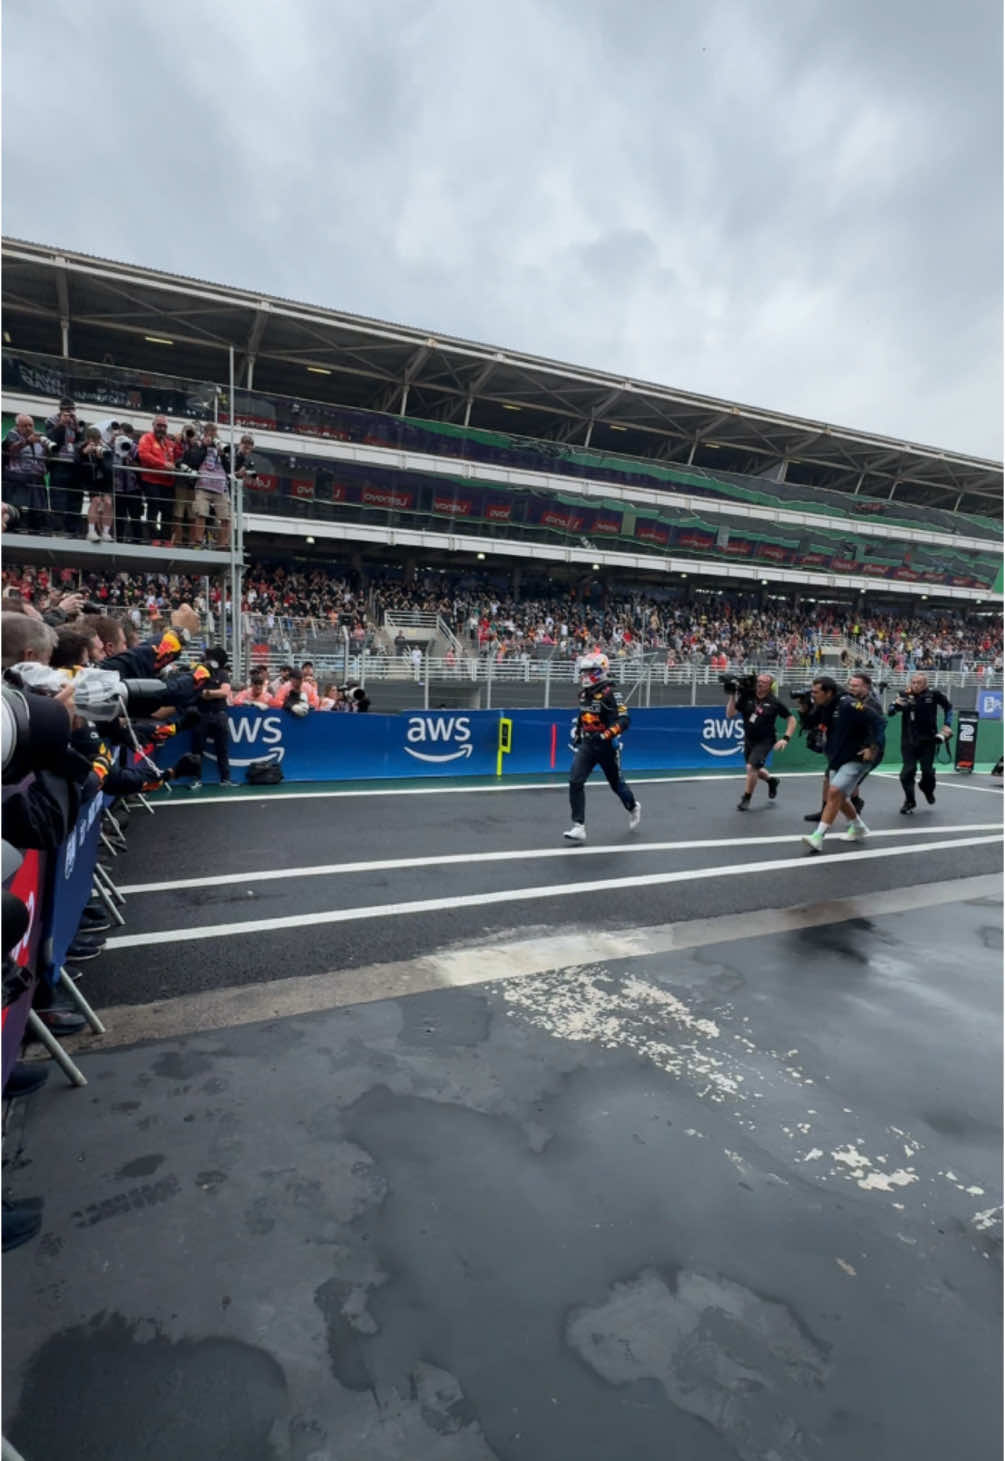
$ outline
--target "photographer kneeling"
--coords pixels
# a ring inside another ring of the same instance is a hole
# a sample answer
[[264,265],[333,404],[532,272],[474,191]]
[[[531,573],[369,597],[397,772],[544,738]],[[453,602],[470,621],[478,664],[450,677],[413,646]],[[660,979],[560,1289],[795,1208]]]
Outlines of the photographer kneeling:
[[[796,718],[789,708],[772,691],[773,680],[770,674],[763,673],[756,676],[746,675],[739,679],[721,675],[720,681],[728,692],[726,715],[730,719],[740,715],[744,723],[744,758],[746,765],[746,780],[744,792],[738,805],[738,811],[748,811],[758,779],[767,782],[769,800],[775,800],[780,778],[770,775],[764,768],[771,751],[785,751],[796,728]],[[776,739],[776,720],[782,716],[787,717],[786,728],[782,738]]]

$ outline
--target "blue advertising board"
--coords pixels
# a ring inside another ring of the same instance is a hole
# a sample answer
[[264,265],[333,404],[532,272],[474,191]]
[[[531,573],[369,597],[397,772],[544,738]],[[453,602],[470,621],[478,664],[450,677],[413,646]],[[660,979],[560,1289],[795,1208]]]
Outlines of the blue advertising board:
[[41,957],[41,974],[51,982],[55,982],[60,968],[65,963],[67,951],[76,934],[83,910],[90,898],[100,842],[102,810],[112,801],[99,792],[81,808],[77,822],[66,841],[48,860],[49,883]]
[[1001,720],[1003,716],[1003,690],[985,690],[981,689],[978,693],[977,713],[981,719]]
[[[286,780],[327,781],[497,774],[500,720],[512,721],[512,750],[504,759],[505,774],[535,774],[568,770],[572,756],[570,741],[576,713],[574,709],[502,711],[410,711],[396,715],[312,713],[301,720],[284,711],[264,711],[243,707],[228,711],[232,778],[240,781],[251,763],[271,759],[282,768]],[[677,770],[724,768],[742,765],[743,724],[740,717],[728,719],[720,708],[679,707],[633,711],[631,729],[623,743],[624,768]],[[188,746],[188,737],[181,736],[159,749],[160,764],[173,764]],[[220,780],[213,751],[205,749],[202,779],[208,783]]]

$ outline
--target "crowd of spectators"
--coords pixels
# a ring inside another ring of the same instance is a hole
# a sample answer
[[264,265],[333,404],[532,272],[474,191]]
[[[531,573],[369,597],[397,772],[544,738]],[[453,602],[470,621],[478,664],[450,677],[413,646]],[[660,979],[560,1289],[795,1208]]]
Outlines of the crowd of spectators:
[[[848,664],[896,670],[1002,666],[1002,625],[999,617],[948,616],[945,611],[860,612],[838,604],[763,602],[751,597],[691,593],[687,598],[640,591],[610,592],[602,597],[541,582],[516,595],[475,574],[420,574],[412,584],[376,575],[364,586],[357,573],[335,568],[298,570],[255,563],[244,574],[243,605],[247,638],[260,657],[289,651],[293,626],[299,626],[298,645],[318,636],[348,633],[353,655],[372,649],[386,614],[437,614],[453,632],[466,654],[506,658],[524,656],[570,658],[597,646],[618,660],[652,657],[671,666],[698,663],[726,668],[755,662],[805,668],[818,663],[826,647],[842,647]],[[204,622],[217,620],[223,608],[219,584],[200,577],[139,574],[111,576],[19,566],[3,569],[4,593],[44,607],[53,592],[76,587],[106,612],[130,619],[135,629],[154,627],[182,602],[191,604]],[[400,634],[393,648],[406,656],[413,652],[413,644]]]
[[[110,419],[90,424],[79,419],[73,400],[64,397],[40,433],[31,414],[20,414],[2,442],[3,502],[18,513],[17,531],[157,546],[227,548],[230,534],[230,449],[219,440],[217,425],[211,422],[190,423],[172,436],[166,416],[156,416],[146,431],[125,420]],[[235,475],[254,483],[253,438],[245,434],[235,458]]]

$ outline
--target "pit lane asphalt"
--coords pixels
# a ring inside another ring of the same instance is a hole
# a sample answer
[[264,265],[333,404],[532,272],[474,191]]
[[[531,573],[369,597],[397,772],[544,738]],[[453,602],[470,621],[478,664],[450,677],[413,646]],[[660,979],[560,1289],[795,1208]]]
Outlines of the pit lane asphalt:
[[[591,846],[640,847],[638,852],[586,853],[561,842],[569,811],[565,788],[556,784],[497,790],[430,788],[339,796],[250,793],[247,789],[131,816],[128,853],[111,864],[115,880],[125,886],[226,875],[235,877],[226,887],[129,893],[126,929],[109,934],[110,946],[98,959],[81,965],[84,992],[95,1007],[147,1003],[179,995],[408,960],[455,946],[570,929],[610,931],[805,904],[1001,870],[1001,844],[926,850],[926,844],[992,835],[934,830],[976,824],[1000,827],[1001,797],[989,779],[941,787],[936,807],[923,807],[910,822],[898,815],[900,788],[895,780],[874,776],[867,784],[869,827],[908,834],[867,843],[870,858],[832,836],[822,858],[804,858],[802,813],[814,806],[818,779],[789,777],[773,805],[760,790],[750,813],[735,810],[741,784],[736,777],[636,783],[645,814],[638,834],[628,834],[625,813],[604,783],[595,778],[588,789],[587,820]],[[485,904],[483,894],[698,870],[714,871],[725,866],[743,867],[734,875]],[[470,862],[303,877],[294,871],[311,865],[465,856]],[[316,921],[328,912],[459,897],[472,904],[326,923]],[[643,851],[647,843],[717,838],[716,848]],[[484,852],[558,850],[556,857],[481,861]],[[115,937],[174,932],[170,942],[115,948]],[[274,917],[294,920],[289,928],[241,931],[239,926]],[[241,873],[289,869],[290,877],[245,884]],[[198,929],[237,924],[222,937],[198,937]],[[782,867],[747,873],[747,863],[777,863]]]

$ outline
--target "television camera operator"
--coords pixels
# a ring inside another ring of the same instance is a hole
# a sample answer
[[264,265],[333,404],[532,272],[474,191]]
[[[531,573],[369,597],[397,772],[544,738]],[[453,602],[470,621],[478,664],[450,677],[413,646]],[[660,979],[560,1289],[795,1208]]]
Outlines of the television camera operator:
[[[953,706],[941,691],[929,687],[927,674],[918,672],[911,675],[906,691],[899,693],[888,711],[889,719],[901,715],[901,747],[902,765],[899,777],[906,798],[900,809],[901,815],[912,815],[916,808],[915,789],[917,777],[922,794],[930,805],[935,803],[936,775],[933,762],[941,742],[948,744],[952,737]],[[943,726],[938,727],[938,711],[941,707],[943,714]]]
[[[738,678],[728,675],[720,676],[720,681],[728,695],[726,713],[729,719],[741,716],[744,727],[743,749],[746,772],[745,788],[737,809],[745,813],[749,809],[758,780],[767,782],[769,801],[776,798],[780,779],[766,771],[766,763],[772,751],[782,752],[787,748],[796,729],[796,716],[774,693],[772,675],[765,673]],[[776,737],[776,721],[786,716],[786,727],[781,737]]]

